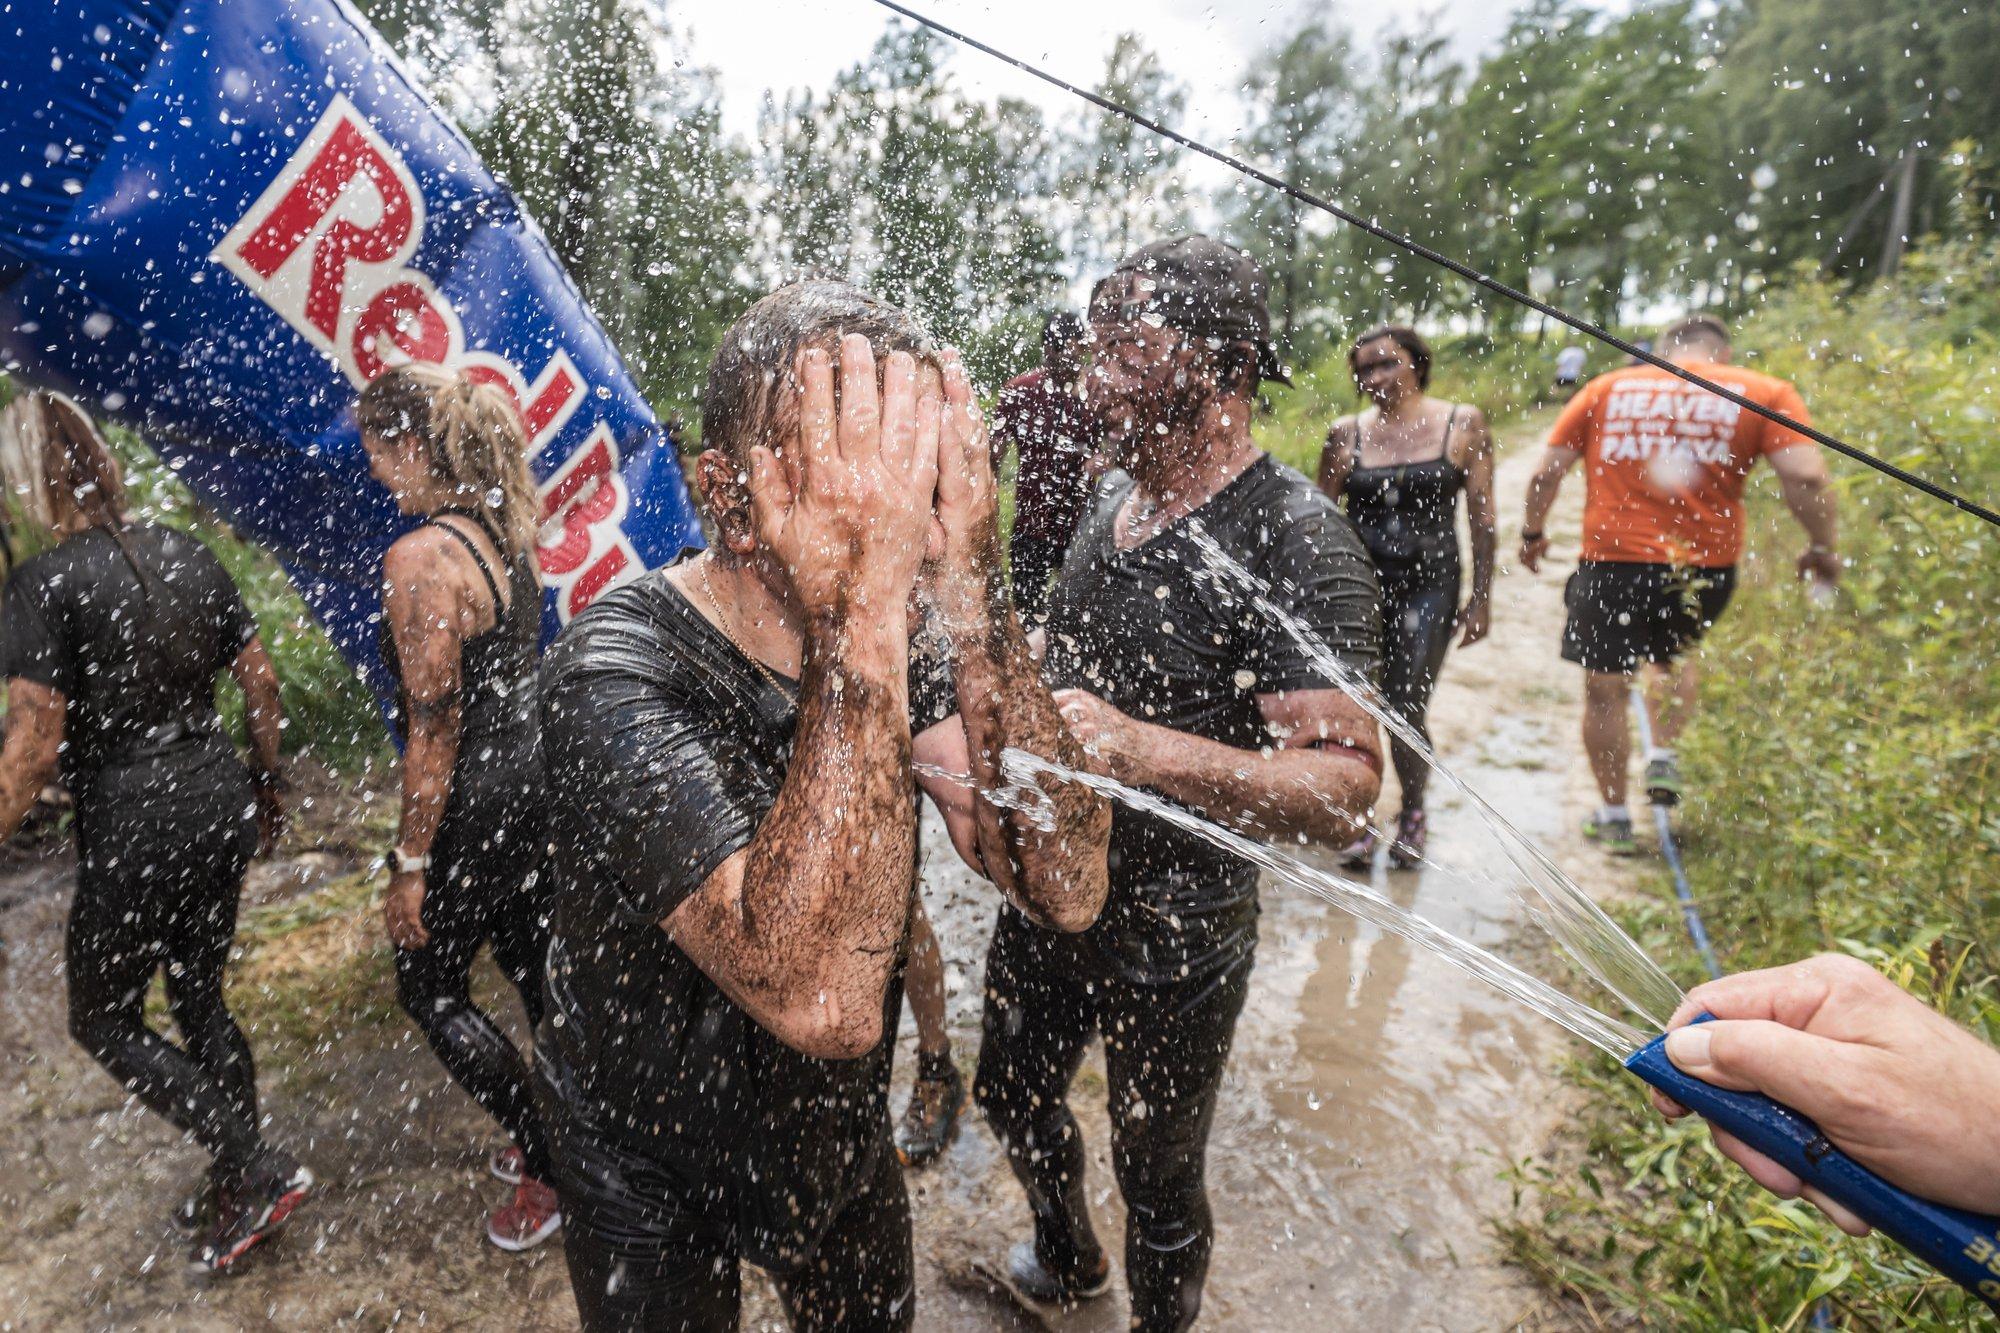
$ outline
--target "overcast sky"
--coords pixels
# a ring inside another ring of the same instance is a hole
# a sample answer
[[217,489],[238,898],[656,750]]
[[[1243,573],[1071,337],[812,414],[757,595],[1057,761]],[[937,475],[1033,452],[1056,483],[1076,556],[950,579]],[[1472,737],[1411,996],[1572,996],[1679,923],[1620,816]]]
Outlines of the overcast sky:
[[[1498,39],[1512,6],[1508,0],[1448,0],[1425,6],[1356,0],[924,0],[908,0],[911,7],[1084,86],[1095,85],[1116,34],[1137,31],[1190,90],[1189,115],[1181,127],[1201,137],[1225,139],[1241,125],[1238,85],[1251,58],[1318,12],[1355,33],[1359,53],[1384,22],[1409,24],[1425,13],[1451,34],[1461,55],[1475,55]],[[715,68],[720,75],[728,127],[747,136],[753,133],[759,104],[767,90],[825,86],[836,73],[865,56],[891,15],[868,0],[680,0],[669,11],[676,29],[688,40],[697,63]],[[1075,102],[1053,88],[972,51],[960,51],[947,66],[962,88],[984,100],[1003,95],[1027,96],[1058,116],[1073,115]]]

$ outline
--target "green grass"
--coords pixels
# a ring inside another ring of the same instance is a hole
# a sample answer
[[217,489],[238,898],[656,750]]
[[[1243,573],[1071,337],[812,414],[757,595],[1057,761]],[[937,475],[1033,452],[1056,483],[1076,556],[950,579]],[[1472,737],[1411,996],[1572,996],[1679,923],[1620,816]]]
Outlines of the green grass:
[[[1832,949],[1860,956],[1990,1041],[2000,1040],[2000,568],[2000,533],[1848,461],[1834,460],[1850,574],[1836,604],[1817,608],[1799,593],[1790,565],[1803,540],[1766,480],[1756,491],[1739,602],[1713,638],[1705,662],[1702,711],[1681,748],[1693,796],[1681,812],[1693,888],[1728,970],[1753,969]],[[1771,1199],[1715,1154],[1699,1125],[1666,1126],[1645,1107],[1637,1085],[1600,1058],[1569,1070],[1586,1097],[1581,1117],[1557,1152],[1522,1167],[1520,1183],[1533,1188],[1503,1231],[1515,1257],[1550,1284],[1650,1325],[1700,1330],[1800,1328],[1823,1296],[1840,1328],[1958,1329],[1980,1321],[1980,1307],[1887,1241],[1844,1239],[1812,1209]],[[1893,286],[1853,295],[1804,278],[1777,295],[1742,334],[1752,365],[1797,381],[1820,422],[1833,433],[1991,503],[2000,493],[2000,253],[1947,247],[1922,258]],[[1660,871],[1657,899],[1626,912],[1628,927],[1687,984],[1700,980]]]

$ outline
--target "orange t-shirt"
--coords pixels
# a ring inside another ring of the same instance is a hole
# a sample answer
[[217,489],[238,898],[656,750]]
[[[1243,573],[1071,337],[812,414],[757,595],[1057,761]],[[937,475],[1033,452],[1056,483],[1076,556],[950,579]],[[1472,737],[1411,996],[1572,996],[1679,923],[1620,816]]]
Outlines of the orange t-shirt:
[[[1760,456],[1813,441],[1648,364],[1620,369],[1592,379],[1568,403],[1550,434],[1548,445],[1584,454],[1586,493],[1582,558],[1597,561],[1666,563],[1711,568],[1733,565],[1740,558],[1745,528],[1741,499],[1747,476]],[[1735,366],[1703,363],[1686,368],[1803,424],[1810,424],[1804,403],[1793,384]]]

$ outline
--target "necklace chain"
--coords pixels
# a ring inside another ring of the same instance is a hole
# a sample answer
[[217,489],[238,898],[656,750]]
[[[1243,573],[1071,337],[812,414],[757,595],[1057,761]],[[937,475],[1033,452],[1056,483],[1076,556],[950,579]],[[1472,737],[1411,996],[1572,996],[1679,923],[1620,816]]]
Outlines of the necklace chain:
[[716,613],[718,626],[731,644],[778,693],[790,702],[792,695],[775,673],[766,666],[738,637],[732,625],[732,618],[713,591],[709,572],[710,558],[704,554],[697,563],[697,573],[705,596]]

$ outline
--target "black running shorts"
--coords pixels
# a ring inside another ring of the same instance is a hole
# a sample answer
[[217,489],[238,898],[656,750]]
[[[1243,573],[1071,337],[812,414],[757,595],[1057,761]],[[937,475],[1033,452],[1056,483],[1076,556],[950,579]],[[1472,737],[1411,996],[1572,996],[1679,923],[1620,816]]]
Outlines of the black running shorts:
[[1561,648],[1561,657],[1598,673],[1629,673],[1645,662],[1666,663],[1700,640],[1722,615],[1735,585],[1735,567],[1703,568],[1653,563],[1585,561],[1569,579],[1564,596],[1568,612]]

